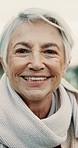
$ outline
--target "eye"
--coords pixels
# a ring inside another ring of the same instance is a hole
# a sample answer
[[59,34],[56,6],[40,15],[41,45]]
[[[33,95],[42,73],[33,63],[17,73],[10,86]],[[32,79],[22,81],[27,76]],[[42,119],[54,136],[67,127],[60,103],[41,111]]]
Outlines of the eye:
[[16,50],[16,53],[19,54],[26,54],[30,52],[28,49],[20,48]]
[[50,55],[57,54],[57,51],[50,49],[49,49],[44,52],[47,54],[52,54]]

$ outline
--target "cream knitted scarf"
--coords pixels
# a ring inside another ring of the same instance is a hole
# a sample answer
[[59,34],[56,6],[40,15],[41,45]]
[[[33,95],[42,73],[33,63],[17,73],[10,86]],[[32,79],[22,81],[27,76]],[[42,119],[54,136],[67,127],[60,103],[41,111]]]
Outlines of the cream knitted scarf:
[[70,125],[71,120],[72,112],[71,102],[68,95],[66,91],[62,85],[59,86],[60,97],[60,101],[61,105],[57,112],[49,117],[42,120],[41,120],[35,115],[33,113],[22,100],[17,94],[16,92],[11,89],[8,88],[7,84],[6,75],[4,75],[0,83],[0,141],[3,145],[4,144],[10,148],[52,148],[57,146],[58,145],[59,145],[65,141],[67,137],[67,131]]

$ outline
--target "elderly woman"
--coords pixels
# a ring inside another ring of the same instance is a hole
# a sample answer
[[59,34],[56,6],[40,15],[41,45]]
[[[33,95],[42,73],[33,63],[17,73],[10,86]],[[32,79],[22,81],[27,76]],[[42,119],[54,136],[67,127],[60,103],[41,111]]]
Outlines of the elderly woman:
[[52,148],[56,147],[63,148],[78,148],[78,103],[77,105],[78,97],[78,91],[69,84],[62,78],[64,75],[67,67],[70,62],[71,57],[70,53],[73,46],[73,40],[68,26],[64,20],[59,16],[55,13],[40,9],[36,9],[28,9],[18,15],[7,27],[2,36],[0,44],[0,51],[1,61],[3,66],[4,72],[5,72],[0,81],[0,148]]

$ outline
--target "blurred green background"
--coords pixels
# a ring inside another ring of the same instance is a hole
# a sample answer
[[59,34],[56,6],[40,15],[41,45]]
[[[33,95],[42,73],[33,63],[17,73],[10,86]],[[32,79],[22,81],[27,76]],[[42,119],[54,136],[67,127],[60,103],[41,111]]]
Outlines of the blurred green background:
[[[65,78],[66,80],[76,88],[78,89],[78,66],[72,66],[74,67],[69,67],[66,73]],[[0,79],[2,75],[3,74],[3,70],[1,64],[0,65]]]
[[67,71],[65,77],[66,80],[76,88],[78,89],[78,66],[72,66],[74,67],[70,67]]

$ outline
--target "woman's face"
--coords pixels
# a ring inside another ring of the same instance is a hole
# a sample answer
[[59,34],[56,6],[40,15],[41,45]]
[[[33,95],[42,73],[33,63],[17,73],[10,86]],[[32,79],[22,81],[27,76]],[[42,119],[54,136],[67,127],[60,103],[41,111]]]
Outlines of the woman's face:
[[64,48],[62,38],[58,29],[47,23],[41,20],[37,20],[37,21],[31,23],[27,22],[22,23],[12,34],[10,40],[8,48],[8,58],[6,70],[7,75],[9,79],[11,85],[18,94],[22,97],[24,101],[31,101],[29,100],[35,101],[44,99],[50,96],[51,96],[51,94],[58,86],[60,82],[62,76],[63,76],[65,64],[64,66]]

